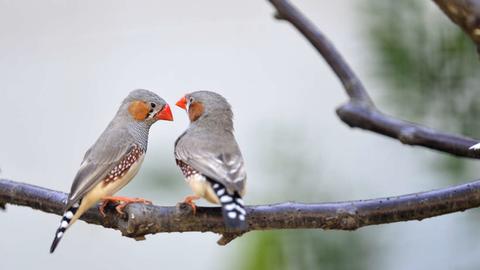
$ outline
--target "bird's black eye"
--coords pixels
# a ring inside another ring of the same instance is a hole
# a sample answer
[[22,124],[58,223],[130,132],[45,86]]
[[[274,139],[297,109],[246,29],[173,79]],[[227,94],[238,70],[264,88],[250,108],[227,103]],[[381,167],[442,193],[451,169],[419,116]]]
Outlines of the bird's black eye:
[[194,101],[193,97],[190,97],[189,99],[189,103],[193,103],[193,99]]
[[154,108],[156,107],[156,104],[155,103],[151,103],[151,107]]

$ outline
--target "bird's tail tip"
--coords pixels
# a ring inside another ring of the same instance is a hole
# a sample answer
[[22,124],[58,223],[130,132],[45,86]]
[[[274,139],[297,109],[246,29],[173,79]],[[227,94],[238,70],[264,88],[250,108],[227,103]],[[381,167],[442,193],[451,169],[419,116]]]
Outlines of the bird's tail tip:
[[244,206],[244,203],[240,195],[236,192],[232,195],[227,192],[225,187],[219,183],[215,183],[213,186],[214,191],[218,197],[222,206],[222,214],[224,219],[225,225],[228,230],[237,231],[247,230],[248,224],[246,218],[247,214]]
[[[63,232],[62,232],[58,230],[57,229],[57,233],[56,233],[53,241],[50,247],[50,254],[54,253],[55,250],[63,235]],[[57,235],[61,234],[60,235],[60,236]]]
[[248,229],[248,226],[246,220],[243,220],[233,219],[229,217],[224,217],[225,225],[227,231],[232,232],[237,232],[244,231]]
[[[55,250],[58,244],[62,238],[68,226],[68,222],[64,220],[64,218],[63,217],[61,223],[59,227],[56,231],[53,241],[50,248],[50,253],[53,253]],[[64,216],[65,218],[65,215]]]
[[72,220],[79,207],[80,203],[78,203],[80,202],[76,203],[66,211],[65,212],[61,219],[60,224],[57,230],[56,231],[53,241],[50,248],[50,253],[53,253],[63,236],[68,227],[72,224]]
[[235,193],[230,202],[222,205],[224,218],[227,229],[237,231],[246,230],[248,226],[246,212],[242,198],[237,194]]

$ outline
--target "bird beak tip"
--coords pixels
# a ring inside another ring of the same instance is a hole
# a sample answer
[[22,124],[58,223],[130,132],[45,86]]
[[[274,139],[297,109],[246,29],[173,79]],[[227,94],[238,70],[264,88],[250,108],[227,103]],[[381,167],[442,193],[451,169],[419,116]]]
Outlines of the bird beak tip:
[[180,100],[176,102],[176,106],[177,106],[185,110],[186,110],[186,104],[187,102],[185,96],[183,96]]
[[173,115],[171,111],[170,107],[167,103],[164,108],[160,111],[157,114],[157,118],[158,120],[173,121]]

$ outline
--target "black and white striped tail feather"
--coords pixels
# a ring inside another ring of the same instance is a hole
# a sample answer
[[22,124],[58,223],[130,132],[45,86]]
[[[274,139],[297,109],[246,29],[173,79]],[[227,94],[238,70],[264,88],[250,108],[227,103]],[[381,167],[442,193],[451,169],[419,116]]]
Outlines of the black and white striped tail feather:
[[55,234],[54,239],[51,245],[50,249],[50,253],[54,252],[58,244],[62,238],[65,232],[70,224],[71,220],[77,211],[80,205],[80,202],[77,202],[65,212],[61,220],[60,225],[57,230]]
[[244,207],[244,203],[241,197],[238,193],[229,194],[225,186],[217,182],[211,181],[212,187],[220,202],[222,207],[222,213],[226,227],[229,229],[238,230],[243,230],[247,229],[246,212]]

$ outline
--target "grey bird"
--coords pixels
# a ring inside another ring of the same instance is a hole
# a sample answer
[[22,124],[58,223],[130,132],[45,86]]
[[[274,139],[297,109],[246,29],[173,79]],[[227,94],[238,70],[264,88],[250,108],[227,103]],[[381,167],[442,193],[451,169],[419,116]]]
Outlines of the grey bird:
[[202,197],[212,203],[221,204],[224,221],[227,229],[232,230],[243,230],[247,228],[246,213],[242,198],[245,193],[245,187],[247,176],[242,155],[234,136],[233,117],[231,106],[224,97],[216,93],[208,91],[198,91],[186,95],[179,100],[176,105],[186,110],[190,120],[189,128],[175,141],[175,154],[176,162],[195,195],[186,197],[184,202],[190,204],[195,212],[196,207],[193,201]]
[[136,174],[140,168],[147,149],[149,129],[157,120],[173,121],[171,110],[168,104],[156,94],[147,90],[139,89],[131,92],[123,101],[113,119],[95,143],[86,153],[73,182],[64,213],[49,252],[53,253],[65,232],[78,218],[99,201],[103,199],[103,203],[99,210],[104,216],[104,208],[110,201],[122,203],[116,208],[119,213],[128,203],[137,202],[149,202],[145,200],[120,197],[110,197],[126,185]]

